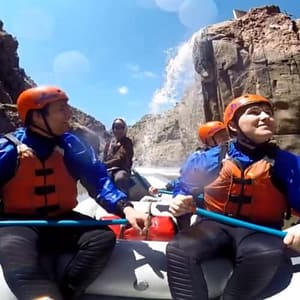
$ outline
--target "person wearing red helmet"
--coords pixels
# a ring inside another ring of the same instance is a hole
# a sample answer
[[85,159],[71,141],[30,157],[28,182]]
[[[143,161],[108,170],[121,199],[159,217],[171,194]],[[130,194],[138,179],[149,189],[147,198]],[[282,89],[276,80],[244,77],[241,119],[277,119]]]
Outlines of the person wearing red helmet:
[[[195,211],[197,194],[203,193],[203,207],[210,211],[278,229],[283,225],[284,215],[289,213],[291,209],[300,212],[300,157],[279,148],[272,140],[275,129],[274,108],[270,100],[260,95],[247,94],[230,101],[224,112],[224,123],[233,139],[225,146],[214,147],[205,152],[195,152],[182,167],[178,183],[169,210],[175,216],[179,218]],[[283,266],[290,271],[290,261],[287,257],[286,246],[300,251],[300,224],[296,225],[288,229],[284,240],[276,236],[236,226],[227,225],[214,219],[201,218],[195,224],[180,231],[172,241],[168,243],[166,251],[168,279],[172,298],[176,300],[201,299],[208,299],[208,282],[201,264],[205,261],[221,257],[227,257],[233,265],[231,277],[224,273],[227,282],[221,298],[225,300],[241,299],[245,300],[266,298],[270,292],[268,288],[279,273],[287,279],[291,278],[291,272],[280,272]]]
[[210,121],[203,124],[200,124],[198,128],[198,136],[200,140],[203,144],[205,148],[204,147],[205,150],[218,145],[222,143],[227,141],[229,138],[228,134],[227,129],[223,122],[219,121]]
[[[40,86],[28,89],[22,92],[17,99],[17,109],[24,126],[0,139],[0,169],[6,171],[0,173],[2,203],[1,208],[1,215],[2,219],[85,220],[91,219],[73,210],[77,203],[77,182],[80,181],[94,199],[102,206],[109,211],[127,219],[134,228],[142,233],[143,226],[147,227],[147,215],[135,211],[125,194],[116,188],[107,173],[105,165],[96,159],[93,149],[69,132],[69,122],[72,116],[71,109],[68,103],[68,97],[64,91],[54,86]],[[108,226],[82,227],[48,227],[21,226],[17,227],[0,227],[0,261],[6,282],[12,291],[19,300],[43,299],[68,300],[81,294],[103,269],[110,257],[115,244],[115,236]],[[74,256],[64,271],[62,280],[58,282],[52,280],[40,264],[40,255],[45,252],[50,253],[74,252]]]
[[[198,147],[197,147],[196,151],[206,151],[211,148],[226,142],[229,138],[228,132],[226,127],[223,122],[219,121],[210,121],[205,123],[198,126],[198,137],[200,141],[204,144]],[[177,179],[171,181],[166,184],[165,189],[169,191],[173,191],[176,187]],[[151,185],[148,189],[149,195],[155,195],[159,194],[159,189]]]

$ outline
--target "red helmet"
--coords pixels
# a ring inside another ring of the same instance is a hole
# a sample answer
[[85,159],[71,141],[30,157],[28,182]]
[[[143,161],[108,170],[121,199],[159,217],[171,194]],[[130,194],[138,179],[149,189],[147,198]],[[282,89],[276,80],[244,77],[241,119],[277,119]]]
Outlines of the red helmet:
[[68,101],[68,97],[67,97],[66,93],[59,88],[54,86],[41,86],[37,87],[30,88],[22,92],[19,96],[17,100],[17,109],[21,120],[25,124],[26,117],[29,111],[34,109],[38,110],[44,108],[48,104],[59,100],[64,101]]
[[206,123],[198,126],[198,135],[200,140],[205,144],[207,143],[207,138],[212,137],[218,132],[224,129],[226,129],[225,125],[220,121],[211,121]]
[[224,123],[227,128],[228,128],[230,122],[233,120],[236,113],[241,107],[244,107],[250,104],[257,103],[265,103],[271,106],[272,108],[272,104],[271,101],[260,95],[252,94],[245,94],[231,101],[226,107],[224,113]]

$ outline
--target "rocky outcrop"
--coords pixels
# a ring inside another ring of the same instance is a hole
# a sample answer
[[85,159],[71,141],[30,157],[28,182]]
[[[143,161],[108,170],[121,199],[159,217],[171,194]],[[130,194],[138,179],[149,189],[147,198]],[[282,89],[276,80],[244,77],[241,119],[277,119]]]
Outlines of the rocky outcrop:
[[300,42],[299,20],[293,20],[286,13],[282,13],[276,5],[253,9],[241,17],[235,20],[211,26],[202,31],[195,40],[194,49],[194,58],[195,68],[200,77],[199,79],[205,92],[205,120],[218,119],[222,117],[224,106],[232,99],[246,92],[264,95],[273,101],[277,120],[277,129],[278,141],[284,148],[300,152],[299,144],[295,143],[298,139],[300,132],[300,122],[299,118],[300,106]]
[[135,154],[134,165],[152,166],[179,167],[182,162],[188,153],[197,148],[199,143],[197,137],[197,127],[204,115],[203,108],[199,103],[203,102],[202,95],[196,87],[192,85],[186,92],[181,102],[177,104],[175,108],[159,115],[150,115],[146,116],[129,129],[129,136],[133,139]]
[[[0,20],[0,134],[9,132],[22,125],[18,117],[15,104],[18,96],[25,89],[36,86],[35,82],[31,79],[19,65],[19,59],[17,53],[18,44],[17,40],[3,29],[3,24]],[[110,135],[106,130],[104,125],[92,117],[84,113],[77,109],[72,107],[73,115],[72,124],[75,132],[84,137],[89,142],[96,147],[100,147],[99,151],[102,151],[106,142]],[[77,123],[81,125],[79,129]]]
[[33,81],[26,75],[23,69],[19,67],[19,59],[17,54],[17,50],[18,44],[17,40],[5,31],[3,29],[3,24],[0,20],[0,83],[0,97],[1,103],[13,104],[20,92],[27,88],[35,85]]
[[[199,122],[214,120],[222,118],[224,108],[230,100],[246,92],[264,95],[273,101],[277,120],[276,138],[281,146],[285,149],[300,153],[300,100],[300,20],[292,20],[288,14],[280,12],[279,8],[274,5],[252,9],[245,14],[240,14],[240,18],[209,26],[197,33],[193,48],[193,57],[195,69],[195,83],[187,92],[182,101],[172,110],[162,115],[148,118],[144,120],[144,129],[136,129],[140,124],[135,125],[131,132],[136,136],[136,130],[142,139],[137,139],[135,145],[136,157],[147,156],[144,161],[148,165],[179,165],[185,158],[187,154],[193,151],[197,143],[196,128]],[[152,146],[156,149],[148,150],[149,145],[143,141],[152,139]],[[167,132],[172,133],[171,139],[167,139]],[[149,133],[149,128],[155,128],[155,132]]]

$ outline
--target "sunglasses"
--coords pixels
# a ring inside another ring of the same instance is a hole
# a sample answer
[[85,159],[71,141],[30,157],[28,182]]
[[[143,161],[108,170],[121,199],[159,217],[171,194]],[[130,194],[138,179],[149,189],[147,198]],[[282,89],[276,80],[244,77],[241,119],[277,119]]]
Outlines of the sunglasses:
[[113,126],[112,129],[115,130],[123,130],[126,128],[123,126]]

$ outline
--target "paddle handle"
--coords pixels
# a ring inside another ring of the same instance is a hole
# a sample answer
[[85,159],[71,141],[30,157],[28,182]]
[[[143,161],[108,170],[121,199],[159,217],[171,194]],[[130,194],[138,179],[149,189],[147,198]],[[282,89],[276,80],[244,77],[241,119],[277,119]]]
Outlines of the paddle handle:
[[51,220],[4,220],[0,221],[0,227],[3,226],[36,226],[43,227],[47,226],[58,227],[66,227],[64,226],[72,227],[85,226],[83,227],[90,226],[111,225],[121,225],[129,223],[127,219],[114,219],[112,220],[57,220],[59,221]]
[[196,210],[196,214],[210,218],[220,222],[235,226],[240,226],[245,228],[254,230],[270,234],[283,238],[286,236],[287,232],[282,231],[271,228],[265,226],[259,225],[245,221],[226,216],[221,214],[205,210],[206,209],[197,208]]

